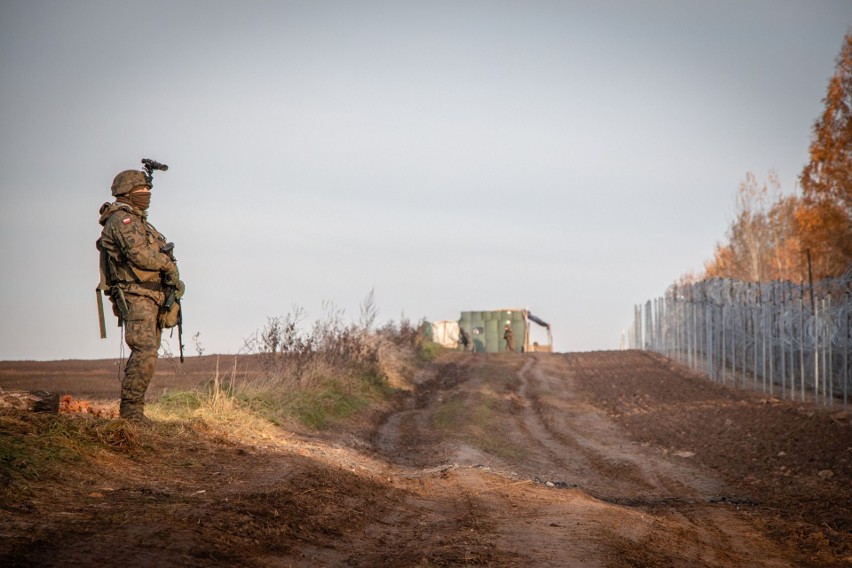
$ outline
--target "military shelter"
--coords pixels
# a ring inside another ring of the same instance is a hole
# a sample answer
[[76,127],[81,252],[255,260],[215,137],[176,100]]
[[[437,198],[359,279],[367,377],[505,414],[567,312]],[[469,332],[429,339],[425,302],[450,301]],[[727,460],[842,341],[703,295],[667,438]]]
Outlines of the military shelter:
[[[516,352],[552,352],[552,337],[550,325],[533,315],[527,309],[515,308],[487,311],[473,311],[461,312],[459,327],[467,332],[473,344],[474,351],[478,352],[495,353],[504,352],[506,348],[504,337],[505,326],[511,326],[514,338],[514,347]],[[545,328],[547,333],[547,343],[532,342],[530,338],[530,321]]]

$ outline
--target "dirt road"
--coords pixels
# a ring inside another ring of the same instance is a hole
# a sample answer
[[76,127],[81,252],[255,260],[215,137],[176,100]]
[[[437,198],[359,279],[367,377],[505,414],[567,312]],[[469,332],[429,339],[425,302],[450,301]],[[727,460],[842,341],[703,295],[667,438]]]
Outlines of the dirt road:
[[151,450],[99,470],[64,480],[65,491],[33,495],[21,507],[1,510],[0,564],[56,566],[465,566],[852,566],[852,427],[849,414],[774,400],[761,394],[724,388],[695,376],[661,358],[641,352],[606,352],[581,354],[446,355],[417,377],[415,391],[400,398],[397,409],[363,431],[316,434],[285,433],[250,447],[221,439],[215,444],[170,441],[173,425],[160,424],[146,443]]
[[[492,548],[478,560],[510,565],[561,566],[792,566],[798,561],[761,533],[751,511],[755,501],[697,462],[688,447],[673,450],[634,438],[590,398],[598,381],[612,381],[614,368],[620,368],[645,388],[642,397],[660,396],[654,380],[671,371],[644,354],[604,353],[558,357],[543,355],[487,360],[470,356],[449,367],[417,401],[416,407],[395,414],[379,430],[375,445],[395,464],[432,469],[446,463],[441,476],[454,482],[438,484],[445,496],[450,487],[456,502],[467,503],[480,525],[477,532]],[[442,427],[444,414],[453,406],[463,410],[451,416],[452,423]],[[701,384],[714,392],[712,384]]]

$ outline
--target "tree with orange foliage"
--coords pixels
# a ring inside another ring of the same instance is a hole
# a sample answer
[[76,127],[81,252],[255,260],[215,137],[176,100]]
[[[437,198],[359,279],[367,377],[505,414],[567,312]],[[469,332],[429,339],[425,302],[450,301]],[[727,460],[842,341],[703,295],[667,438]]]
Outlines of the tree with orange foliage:
[[770,248],[768,263],[769,280],[786,280],[791,281],[804,280],[807,274],[806,258],[803,252],[797,215],[802,205],[802,201],[797,195],[785,195],[779,197],[768,213]]
[[804,205],[797,210],[796,215],[803,247],[810,250],[813,261],[815,279],[840,275],[852,265],[852,31],[845,36],[843,46],[837,58],[835,75],[830,79],[825,99],[825,109],[821,117],[815,122],[810,150],[810,161],[803,169],[800,180],[804,196]]

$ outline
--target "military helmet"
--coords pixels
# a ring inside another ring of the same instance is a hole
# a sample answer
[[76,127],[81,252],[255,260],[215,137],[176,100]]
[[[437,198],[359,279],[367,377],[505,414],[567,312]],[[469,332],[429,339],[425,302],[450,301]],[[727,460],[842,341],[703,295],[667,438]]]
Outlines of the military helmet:
[[119,196],[127,194],[136,189],[142,187],[152,187],[145,173],[139,170],[126,170],[119,173],[114,179],[111,189],[113,196]]

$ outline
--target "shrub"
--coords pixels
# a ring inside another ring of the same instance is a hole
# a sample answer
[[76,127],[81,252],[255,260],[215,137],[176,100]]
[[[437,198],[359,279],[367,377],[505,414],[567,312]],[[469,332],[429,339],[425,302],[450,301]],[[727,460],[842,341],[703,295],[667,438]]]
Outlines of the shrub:
[[207,387],[193,393],[171,393],[160,400],[162,410],[180,413],[230,412],[236,404],[277,424],[293,418],[309,427],[322,429],[347,418],[376,402],[382,403],[398,388],[405,388],[404,375],[412,375],[416,360],[431,361],[440,351],[440,346],[424,344],[416,328],[406,318],[374,328],[377,311],[372,292],[363,303],[359,325],[343,323],[343,312],[330,303],[324,303],[321,316],[310,325],[302,325],[305,311],[296,307],[285,316],[267,318],[267,324],[247,339],[241,352],[256,358],[260,368],[255,376],[237,382],[235,373],[226,381],[219,381],[218,363],[216,377]]

